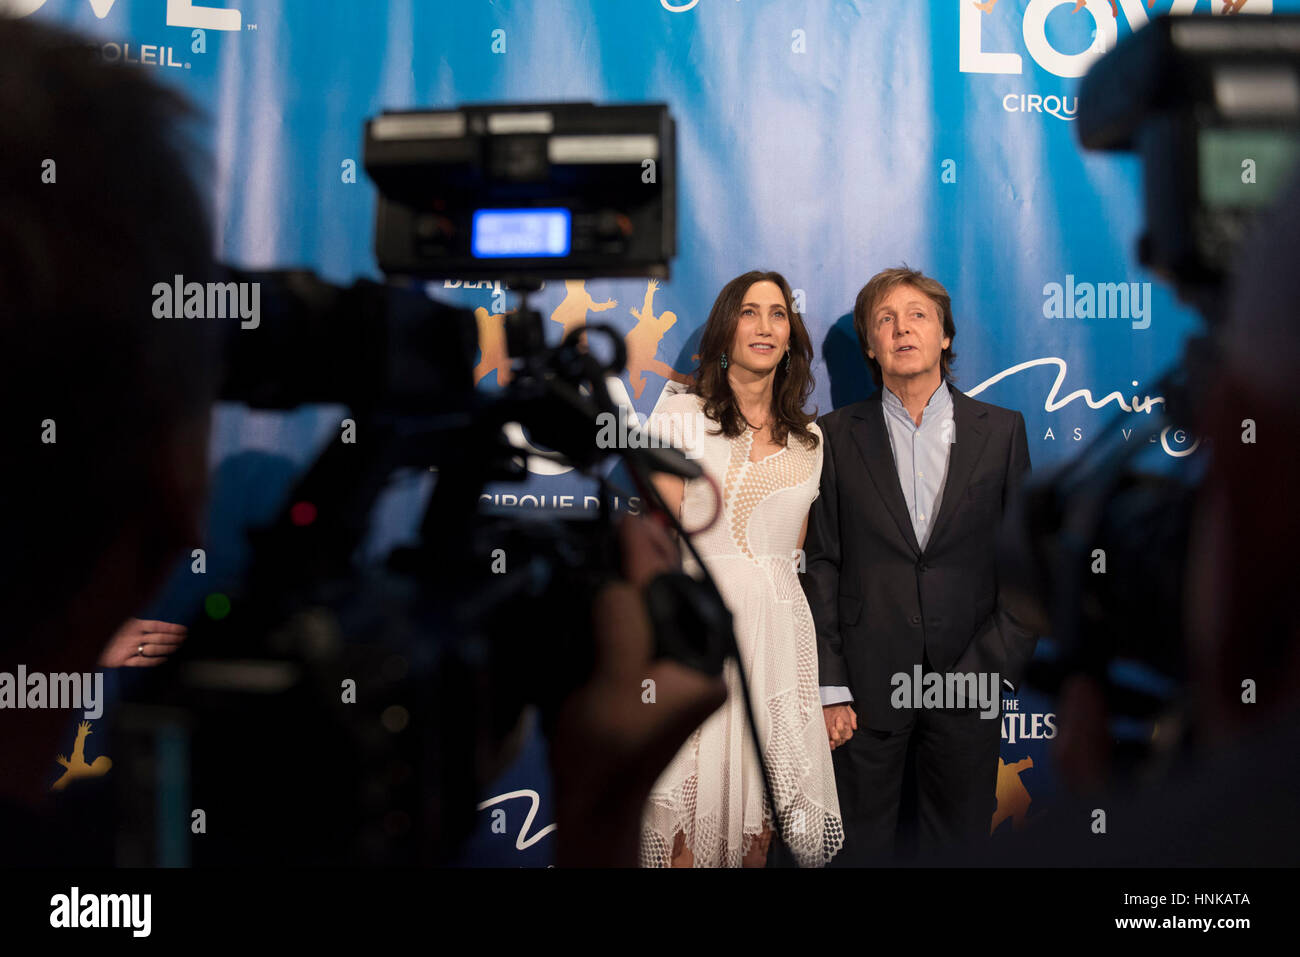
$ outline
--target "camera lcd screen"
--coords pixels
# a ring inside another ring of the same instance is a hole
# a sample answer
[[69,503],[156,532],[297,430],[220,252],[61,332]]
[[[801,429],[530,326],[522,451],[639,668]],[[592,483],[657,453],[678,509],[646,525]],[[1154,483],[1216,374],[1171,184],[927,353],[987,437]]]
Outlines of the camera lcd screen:
[[531,208],[527,209],[482,209],[474,212],[471,251],[475,258],[505,258],[561,257],[569,255],[571,244],[571,214],[567,208]]
[[1216,128],[1202,130],[1198,136],[1199,181],[1201,202],[1209,210],[1230,208],[1255,210],[1271,204],[1290,177],[1300,156],[1300,143],[1293,129],[1232,129]]

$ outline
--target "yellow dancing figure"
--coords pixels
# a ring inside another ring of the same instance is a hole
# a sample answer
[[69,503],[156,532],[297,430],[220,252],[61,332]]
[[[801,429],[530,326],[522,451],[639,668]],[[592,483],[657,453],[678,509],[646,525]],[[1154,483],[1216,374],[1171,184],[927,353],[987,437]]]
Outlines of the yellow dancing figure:
[[653,298],[659,282],[651,278],[648,283],[644,301],[639,311],[635,306],[630,309],[631,314],[638,319],[637,325],[626,335],[627,367],[634,398],[640,399],[645,387],[644,373],[652,372],[666,379],[685,384],[691,381],[689,376],[679,373],[669,365],[657,359],[656,354],[662,338],[677,320],[675,313],[667,310],[657,317],[653,314]]
[[70,760],[61,755],[56,756],[56,761],[66,769],[64,773],[52,786],[51,790],[64,790],[73,779],[104,776],[111,768],[112,760],[105,756],[98,756],[92,763],[87,764],[84,753],[86,737],[92,733],[90,722],[84,720],[79,726],[72,755]]
[[[566,295],[551,314],[550,319],[562,325],[564,338],[573,331],[586,325],[588,312],[602,312],[617,306],[617,300],[610,299],[602,303],[596,303],[585,288],[585,280],[565,280]],[[581,348],[587,347],[585,334],[580,337]]]
[[1019,777],[1020,772],[1033,767],[1032,757],[1027,757],[1008,766],[1000,757],[996,788],[997,806],[991,823],[990,834],[994,833],[1002,822],[1010,817],[1013,830],[1019,830],[1024,824],[1032,798]]
[[497,372],[497,384],[504,387],[513,378],[507,349],[504,325],[505,314],[492,315],[485,307],[476,307],[475,313],[478,329],[478,338],[481,354],[481,358],[474,371],[474,381],[475,385],[492,372]]

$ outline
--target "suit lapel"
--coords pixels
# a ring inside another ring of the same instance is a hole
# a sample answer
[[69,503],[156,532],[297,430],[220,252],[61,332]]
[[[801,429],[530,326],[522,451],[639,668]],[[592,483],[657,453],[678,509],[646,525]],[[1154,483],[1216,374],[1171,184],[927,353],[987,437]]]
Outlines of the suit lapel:
[[955,441],[951,447],[947,475],[942,492],[940,509],[932,527],[927,548],[933,547],[940,539],[965,497],[965,491],[975,467],[987,442],[986,411],[956,389],[949,386],[953,401],[953,418]]
[[868,402],[861,413],[854,415],[857,420],[852,431],[853,437],[881,500],[895,522],[904,540],[914,553],[919,555],[920,551],[901,489],[883,417],[884,413],[880,399],[876,397]]

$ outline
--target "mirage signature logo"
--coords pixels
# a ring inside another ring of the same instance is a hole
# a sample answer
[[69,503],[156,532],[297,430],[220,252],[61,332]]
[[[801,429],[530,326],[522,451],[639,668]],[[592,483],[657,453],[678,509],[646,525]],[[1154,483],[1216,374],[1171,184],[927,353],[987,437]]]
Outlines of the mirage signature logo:
[[[1063,397],[1059,394],[1068,374],[1068,365],[1065,359],[1058,357],[1044,357],[1019,363],[1000,372],[980,383],[965,394],[973,397],[1006,378],[1039,366],[1054,365],[1058,368],[1058,373],[1045,399],[1044,411],[1054,412],[1081,398],[1090,409],[1101,409],[1113,402],[1124,411],[1132,413],[1140,412],[1150,414],[1154,406],[1166,403],[1163,396],[1143,396],[1133,395],[1129,401],[1120,391],[1114,391],[1098,399],[1093,397],[1091,390],[1084,388],[1073,391]],[[1173,448],[1169,443],[1169,432],[1175,431],[1173,426],[1167,426],[1160,432],[1160,443],[1164,452],[1173,457],[1185,457],[1199,448],[1200,438],[1186,449]]]
[[[477,806],[480,811],[506,801],[516,799],[525,799],[529,801],[529,809],[515,841],[515,850],[524,851],[557,829],[557,825],[553,823],[544,827],[534,834],[529,834],[540,807],[540,795],[534,790],[528,788],[504,793],[480,802]],[[503,809],[498,809],[493,816],[493,833],[505,833],[505,817]]]

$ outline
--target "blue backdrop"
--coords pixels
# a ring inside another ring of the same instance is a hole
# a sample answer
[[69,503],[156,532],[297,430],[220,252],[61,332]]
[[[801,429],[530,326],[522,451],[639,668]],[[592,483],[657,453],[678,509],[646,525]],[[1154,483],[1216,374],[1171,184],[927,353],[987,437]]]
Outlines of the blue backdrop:
[[[339,283],[378,275],[371,247],[375,194],[359,168],[362,122],[382,109],[515,100],[665,101],[679,124],[680,248],[671,280],[652,290],[644,280],[551,284],[536,298],[554,338],[564,322],[606,321],[629,333],[649,311],[663,323],[642,334],[639,364],[618,389],[642,417],[654,407],[669,367],[686,373],[707,311],[723,282],[750,268],[776,268],[790,278],[817,349],[815,405],[823,412],[863,397],[870,387],[848,317],[857,291],[875,271],[904,261],[944,281],[955,302],[958,386],[982,399],[1024,412],[1035,469],[1060,464],[1122,412],[1122,435],[1160,405],[1155,382],[1198,320],[1133,260],[1141,208],[1136,161],[1081,153],[1074,136],[1078,78],[1095,57],[1160,13],[1296,12],[1300,0],[906,0],[393,0],[389,4],[297,0],[6,0],[0,8],[57,20],[92,34],[106,59],[140,62],[183,90],[208,114],[201,134],[220,256],[245,268],[304,265]],[[192,617],[207,592],[226,590],[243,561],[242,529],[275,513],[293,480],[337,431],[342,409],[317,407],[279,415],[223,406],[213,432],[214,489],[206,582],[179,572],[156,612],[162,617]],[[535,736],[522,759],[489,791],[469,860],[545,864],[554,852],[543,746]],[[1024,693],[1005,724],[998,822],[1008,828],[1050,805],[1053,784],[1046,741],[1055,733],[1051,702]],[[429,487],[426,476],[397,480],[384,500],[368,550],[376,555],[410,534]],[[580,508],[591,483],[569,474],[548,474],[526,487],[491,490],[498,508],[549,504]],[[431,292],[476,309],[485,330],[509,307],[493,288],[439,283]],[[1144,449],[1142,462],[1153,467],[1195,467],[1196,438],[1172,431]],[[484,361],[478,388],[497,389],[497,370]]]

